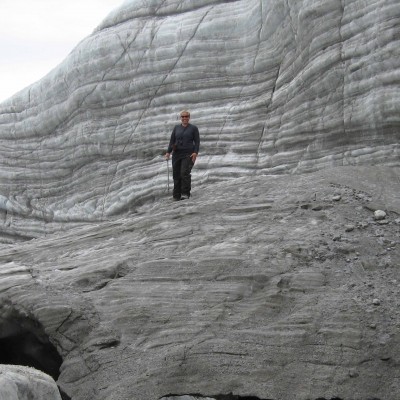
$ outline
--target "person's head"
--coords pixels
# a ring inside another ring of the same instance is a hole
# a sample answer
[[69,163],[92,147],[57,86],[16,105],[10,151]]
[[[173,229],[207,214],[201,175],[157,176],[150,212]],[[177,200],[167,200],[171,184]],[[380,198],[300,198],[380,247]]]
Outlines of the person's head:
[[180,113],[181,122],[183,126],[187,126],[189,122],[190,118],[190,112],[186,110],[182,110]]

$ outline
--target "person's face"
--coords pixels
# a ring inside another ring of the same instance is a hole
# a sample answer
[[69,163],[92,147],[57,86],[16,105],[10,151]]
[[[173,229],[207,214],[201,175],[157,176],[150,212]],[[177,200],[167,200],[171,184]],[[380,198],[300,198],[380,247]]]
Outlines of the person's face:
[[181,115],[181,122],[183,126],[187,126],[189,122],[190,117],[189,114],[185,113]]

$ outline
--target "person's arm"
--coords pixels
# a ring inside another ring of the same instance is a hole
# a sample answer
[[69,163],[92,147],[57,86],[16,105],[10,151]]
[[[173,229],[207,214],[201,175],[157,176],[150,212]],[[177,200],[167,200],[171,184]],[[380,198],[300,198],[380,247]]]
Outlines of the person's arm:
[[193,152],[197,154],[199,153],[200,143],[200,135],[197,126],[194,132],[193,138],[194,142],[194,147]]
[[197,156],[199,152],[200,144],[200,135],[197,126],[193,133],[193,139],[194,145],[193,152],[191,155],[192,162],[195,163]]

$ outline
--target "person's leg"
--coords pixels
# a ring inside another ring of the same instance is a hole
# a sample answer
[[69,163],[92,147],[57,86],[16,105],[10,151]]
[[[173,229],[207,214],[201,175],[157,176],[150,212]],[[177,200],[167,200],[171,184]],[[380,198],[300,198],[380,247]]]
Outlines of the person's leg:
[[190,157],[190,156],[183,158],[181,165],[181,194],[189,198],[190,197],[191,187],[191,171],[194,164],[193,163]]
[[173,179],[174,183],[173,194],[174,199],[179,200],[180,200],[181,196],[181,183],[182,185],[181,173],[182,159],[173,160],[172,164],[173,174]]

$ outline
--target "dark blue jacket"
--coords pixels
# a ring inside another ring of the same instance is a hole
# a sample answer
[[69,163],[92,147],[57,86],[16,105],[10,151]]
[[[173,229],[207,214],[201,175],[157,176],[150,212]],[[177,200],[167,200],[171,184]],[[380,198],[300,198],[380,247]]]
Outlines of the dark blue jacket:
[[173,130],[167,152],[170,153],[174,150],[175,156],[183,156],[190,155],[193,153],[198,153],[200,146],[200,137],[198,128],[195,125],[189,124],[186,128],[181,125],[176,125]]

